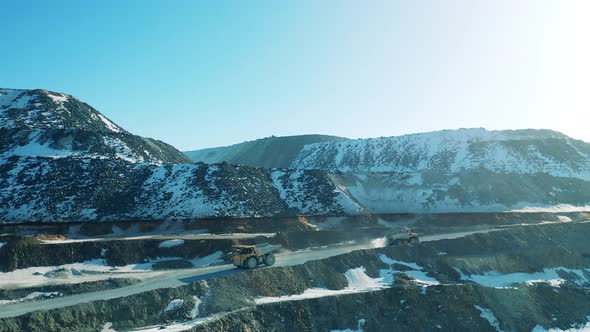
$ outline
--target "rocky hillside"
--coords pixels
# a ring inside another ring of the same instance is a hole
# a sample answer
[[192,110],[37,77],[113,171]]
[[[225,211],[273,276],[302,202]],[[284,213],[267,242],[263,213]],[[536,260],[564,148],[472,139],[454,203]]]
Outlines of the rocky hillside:
[[448,174],[473,169],[485,169],[495,173],[533,174],[540,173],[558,177],[569,177],[590,180],[590,144],[575,140],[557,132],[544,130],[488,131],[484,129],[460,129],[408,135],[396,137],[378,138],[307,145],[290,166],[297,168],[347,172],[387,172],[410,173],[419,171],[432,170]]
[[87,131],[112,132],[118,133],[127,132],[87,104],[70,95],[44,90],[32,90],[0,89],[0,128],[13,128],[33,130],[38,129],[77,129]]
[[[574,140],[562,134],[548,130],[492,131],[470,129],[351,141],[335,137],[315,135],[264,139],[227,148],[215,157],[265,167],[235,166],[228,164],[192,164],[186,156],[166,143],[134,135],[124,130],[90,106],[69,95],[43,90],[2,90],[0,97],[0,222],[107,220],[148,219],[166,220],[211,217],[243,217],[383,213],[481,212],[550,208],[582,210],[590,208],[590,144]],[[289,164],[289,169],[267,168]]]
[[0,158],[4,159],[13,156],[35,156],[57,158],[72,156],[92,158],[118,158],[133,162],[161,163],[166,162],[189,162],[188,158],[173,147],[163,142],[130,134],[87,104],[70,95],[43,90],[18,90],[0,89]]
[[463,129],[385,138],[368,139],[307,145],[292,164],[291,168],[304,169],[317,169],[333,173],[332,180],[372,213],[410,212],[469,212],[502,211],[518,209],[590,209],[590,144],[575,140],[557,132],[545,130],[489,131],[482,129]]
[[185,152],[187,156],[196,162],[214,163],[227,162],[232,164],[247,165],[268,168],[287,168],[306,145],[316,143],[345,141],[346,139],[341,137],[322,135],[298,135],[300,136],[270,137],[241,143],[225,147],[212,148]]
[[88,105],[69,95],[43,90],[13,90],[1,89],[0,97],[0,218],[3,222],[150,219],[163,220],[208,217],[226,217],[358,213],[360,208],[347,195],[336,188],[325,173],[317,171],[287,171],[260,169],[243,166],[192,164],[188,158],[171,146],[159,141],[130,134]]
[[5,189],[0,192],[0,221],[75,221],[98,220],[153,219],[193,219],[203,217],[230,217],[356,213],[360,208],[343,193],[336,190],[325,174],[317,171],[274,171],[243,166],[234,166],[227,164],[165,164],[160,166],[147,163],[135,164],[122,159],[13,157],[0,166],[0,186]]

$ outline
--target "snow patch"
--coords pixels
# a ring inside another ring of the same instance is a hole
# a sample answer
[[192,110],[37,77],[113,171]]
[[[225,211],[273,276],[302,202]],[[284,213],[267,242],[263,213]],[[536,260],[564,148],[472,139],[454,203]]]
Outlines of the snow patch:
[[191,319],[195,319],[199,314],[199,307],[202,302],[202,300],[198,297],[197,296],[193,296],[193,299],[195,303],[193,308],[190,312],[190,315]]
[[163,312],[167,312],[175,310],[183,306],[184,302],[184,300],[180,299],[173,299],[172,301],[168,303],[168,305],[164,308]]
[[112,122],[105,117],[101,114],[100,113],[96,113],[99,118],[106,126],[109,130],[113,132],[120,133],[122,130]]
[[25,91],[23,90],[1,89],[0,90],[0,109],[5,108],[11,108],[5,106],[10,106],[19,95]]
[[367,275],[365,267],[361,267],[349,270],[344,274],[348,282],[348,289],[355,290],[367,290],[383,288],[384,284],[382,278],[372,278]]
[[480,311],[480,316],[489,322],[490,325],[496,329],[496,331],[501,332],[499,320],[496,317],[491,309],[481,307],[477,305],[473,306],[478,310]]
[[0,305],[10,304],[24,302],[30,301],[42,298],[44,298],[61,296],[64,294],[57,292],[33,292],[23,298],[12,300],[0,300]]
[[509,211],[507,212],[538,212],[557,213],[564,212],[562,213],[573,212],[585,212],[590,211],[590,206],[576,206],[568,204],[548,205],[544,205],[538,204],[537,206],[533,205],[528,207],[524,207],[522,208]]
[[[589,322],[584,325],[582,325],[564,330],[557,328],[552,328],[548,329],[548,330],[543,327],[539,325],[536,325],[531,332],[590,332],[590,322]],[[590,316],[588,318],[590,321]]]
[[538,280],[532,280],[526,281],[526,284],[529,285],[533,285],[537,283],[546,283],[552,286],[553,287],[559,287],[564,283],[566,282],[564,281],[566,280],[558,278],[560,279],[556,279],[542,280],[544,279]]
[[48,142],[44,143],[40,143],[40,139],[41,131],[34,131],[29,134],[28,140],[30,141],[27,144],[13,148],[10,154],[18,156],[36,156],[56,158],[65,157],[73,155],[72,151],[66,150],[58,150],[50,147]]
[[[168,257],[147,261],[149,262],[113,267],[108,265],[105,259],[96,259],[79,263],[74,263],[57,266],[53,266],[31,267],[23,269],[19,269],[9,272],[0,273],[0,285],[7,286],[11,285],[20,287],[35,286],[51,280],[62,279],[72,280],[85,274],[108,273],[138,273],[152,270],[153,264],[158,262],[165,261],[183,259],[179,257]],[[194,267],[204,267],[223,262],[223,252],[218,251],[210,255],[190,260]],[[60,277],[49,277],[47,273],[52,272],[54,273],[60,270],[65,274]]]
[[174,240],[169,240],[161,242],[158,246],[160,248],[169,248],[179,246],[184,244],[184,240],[180,239],[172,239]]
[[372,278],[365,274],[366,269],[363,267],[348,270],[345,274],[348,284],[346,288],[339,290],[332,290],[321,288],[315,288],[307,289],[301,294],[281,296],[279,297],[262,297],[254,300],[256,304],[272,303],[288,301],[294,301],[345,294],[349,294],[362,292],[366,292],[387,287],[388,285],[383,282],[383,278]]
[[136,163],[143,162],[144,160],[143,156],[136,154],[125,142],[118,138],[106,136],[102,138],[105,145],[109,146],[115,150],[115,157],[119,158],[132,163]]
[[47,93],[47,96],[51,98],[54,103],[61,105],[65,102],[67,102],[69,98],[68,97],[67,95],[56,93]]
[[112,328],[113,324],[111,322],[107,322],[102,328],[100,332],[118,332]]
[[477,274],[465,275],[462,270],[455,268],[455,269],[460,275],[462,280],[471,281],[484,286],[491,287],[507,287],[516,284],[525,284],[532,285],[538,283],[547,283],[554,287],[558,287],[566,281],[559,275],[566,273],[570,276],[574,277],[574,282],[581,286],[590,283],[586,275],[590,270],[590,269],[571,269],[563,267],[557,267],[555,268],[545,268],[542,272],[528,273],[523,273],[519,272],[515,273],[503,274],[496,271],[492,271],[482,274]]
[[[423,267],[420,266],[415,263],[399,261],[394,259],[392,259],[383,254],[380,254],[379,257],[382,262],[388,265],[391,265],[389,269],[380,269],[380,275],[384,280],[389,285],[393,284],[395,280],[394,275],[397,273],[403,273],[413,278],[416,283],[420,284],[424,287],[423,292],[425,292],[425,288],[429,286],[435,285],[439,285],[441,283],[439,281],[429,276],[423,271]],[[412,270],[407,270],[401,271],[394,268],[395,264],[404,266],[409,268]]]
[[146,327],[138,329],[134,329],[133,331],[138,332],[162,332],[160,331],[172,332],[189,331],[194,327],[210,321],[212,321],[222,316],[230,314],[244,309],[239,309],[234,311],[220,314],[216,314],[211,316],[200,318],[188,321],[181,323],[175,323],[168,325],[159,325]]

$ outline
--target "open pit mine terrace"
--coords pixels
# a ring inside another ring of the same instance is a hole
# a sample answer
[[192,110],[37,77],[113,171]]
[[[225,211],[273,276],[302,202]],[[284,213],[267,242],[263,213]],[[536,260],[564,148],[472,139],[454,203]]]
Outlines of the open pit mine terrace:
[[[412,331],[575,331],[590,327],[590,213],[494,213],[414,215],[410,214],[345,217],[256,218],[250,219],[206,219],[193,221],[9,224],[0,225],[0,331]],[[232,244],[268,243],[281,245],[275,265],[251,270],[235,268],[230,262]],[[387,236],[401,227],[410,227],[420,235],[420,244],[388,246]]]

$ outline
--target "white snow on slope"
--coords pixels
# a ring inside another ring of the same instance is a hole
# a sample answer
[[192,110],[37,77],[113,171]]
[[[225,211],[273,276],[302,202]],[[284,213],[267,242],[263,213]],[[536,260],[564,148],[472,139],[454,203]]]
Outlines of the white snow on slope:
[[383,278],[372,278],[367,275],[364,267],[349,270],[344,274],[348,282],[348,288],[352,290],[358,290],[360,291],[377,289],[382,288],[386,285],[383,281]]
[[97,115],[100,119],[107,127],[110,130],[117,133],[121,132],[122,130],[116,125],[101,114],[99,113],[97,113]]
[[[548,330],[543,327],[539,325],[535,326],[531,332],[590,332],[590,322],[586,323],[578,326],[573,326],[569,329],[563,330],[559,328],[552,328],[548,329]],[[590,321],[590,316],[587,316],[587,320],[589,320]]]
[[120,138],[114,137],[104,136],[103,139],[104,144],[111,147],[115,150],[115,157],[125,160],[132,163],[138,163],[144,161],[144,157],[136,153],[124,142]]
[[[194,327],[210,321],[212,321],[220,317],[233,313],[234,312],[226,312],[228,313],[217,314],[210,316],[196,319],[180,323],[174,323],[167,325],[159,325],[146,327],[130,330],[136,332],[171,332],[190,331]],[[239,309],[235,311],[243,310],[244,309]]]
[[[572,139],[555,132],[545,131],[489,131],[480,128],[472,129],[448,130],[399,136],[353,140],[338,142],[329,142],[306,145],[290,167],[298,169],[326,169],[347,172],[393,172],[410,173],[422,170],[440,168],[452,173],[480,167],[497,173],[512,172],[523,174],[544,173],[561,177],[574,177],[590,180],[590,156],[575,147],[572,143]],[[578,161],[573,162],[555,159],[552,154],[544,152],[542,141],[549,139],[559,139],[580,157]],[[510,142],[521,141],[515,144]]]
[[52,93],[48,92],[47,95],[49,97],[53,100],[53,102],[60,104],[62,104],[68,100],[69,99],[67,95],[58,93]]
[[[200,165],[192,164],[175,164],[169,169],[164,166],[156,168],[152,171],[152,175],[143,183],[144,192],[152,192],[155,188],[159,193],[157,197],[146,197],[147,204],[144,204],[145,207],[140,211],[140,215],[147,215],[154,219],[175,218],[189,218],[213,216],[217,216],[217,211],[224,208],[224,199],[215,200],[211,200],[204,194],[203,189],[193,185],[194,177],[194,173]],[[206,179],[210,185],[215,185],[211,175],[214,171],[214,167],[209,167]]]
[[60,296],[64,295],[58,292],[33,292],[23,298],[12,300],[0,300],[0,305],[10,304],[24,302],[33,300],[41,298],[53,297]]
[[196,323],[192,324],[191,322],[185,322],[183,323],[175,323],[168,325],[160,325],[147,327],[136,329],[130,330],[136,332],[173,332],[190,331],[193,326],[201,325]]
[[[426,287],[440,284],[437,280],[426,275],[423,268],[414,263],[405,262],[394,260],[380,253],[380,260],[386,264],[390,265],[390,269],[380,269],[380,277],[376,278],[372,278],[367,275],[364,267],[348,270],[345,274],[348,284],[344,289],[338,290],[332,290],[321,288],[311,288],[306,290],[301,294],[289,295],[277,297],[263,297],[255,299],[255,303],[259,304],[289,301],[293,301],[330,296],[371,291],[388,287],[394,283],[394,274],[402,272],[412,277],[415,282]],[[395,264],[399,264],[415,270],[399,271],[392,266]]]
[[[57,266],[48,266],[30,267],[7,272],[0,273],[0,285],[24,287],[30,287],[46,283],[51,280],[57,280],[66,279],[70,282],[78,280],[83,281],[85,275],[93,275],[99,273],[139,273],[153,270],[153,264],[158,262],[183,259],[179,257],[165,257],[142,263],[114,267],[108,265],[105,259],[96,259],[79,263],[74,263]],[[215,264],[222,263],[223,252],[219,251],[207,256],[187,260],[192,263],[194,267],[204,267]],[[63,276],[52,277],[49,275],[59,270],[63,270]]]
[[530,207],[525,207],[508,211],[511,212],[537,212],[558,213],[579,212],[583,212],[590,211],[590,206],[575,206],[567,204],[550,205],[538,204],[530,204]]
[[481,307],[477,305],[473,306],[478,310],[480,311],[480,316],[489,322],[489,324],[499,332],[502,332],[499,321],[496,317],[491,309]]
[[41,131],[32,131],[29,135],[29,143],[23,146],[19,146],[8,152],[12,155],[21,156],[36,156],[57,158],[70,156],[74,154],[71,150],[57,150],[50,147],[48,142],[46,143],[40,143],[40,139]]
[[15,99],[22,93],[26,91],[24,90],[10,89],[0,89],[0,111],[11,108],[15,107],[17,105],[13,105],[15,101]]
[[573,277],[575,283],[581,286],[590,283],[586,275],[590,275],[590,269],[571,269],[563,267],[557,267],[555,268],[545,268],[542,272],[528,273],[514,273],[504,274],[493,271],[482,274],[465,275],[462,270],[455,268],[455,270],[461,274],[461,280],[474,282],[481,285],[489,287],[508,287],[517,284],[527,284],[531,285],[537,283],[547,283],[555,287],[559,287],[565,281],[559,274],[568,274],[569,278]]
[[[310,197],[309,193],[313,188],[304,187],[309,184],[305,179],[306,172],[302,170],[285,172],[287,171],[275,169],[271,172],[271,177],[274,185],[277,189],[282,200],[292,209],[296,209],[300,214],[309,215],[321,214],[325,211],[326,207],[322,202],[317,199]],[[357,214],[361,209],[358,205],[347,196],[338,186],[334,191],[336,195],[335,202],[342,211],[346,214]]]
[[287,301],[295,301],[307,299],[348,294],[371,291],[387,287],[382,278],[372,278],[366,275],[364,266],[347,271],[345,274],[348,284],[348,286],[340,290],[332,290],[321,288],[313,288],[305,290],[302,294],[290,295],[275,297],[263,297],[255,299],[255,303],[259,304],[280,302]]
[[193,308],[190,313],[190,315],[191,319],[195,319],[199,314],[199,307],[202,303],[202,299],[197,296],[193,296],[193,299],[195,303]]
[[168,303],[168,305],[164,308],[163,312],[166,312],[175,310],[183,306],[184,304],[184,300],[180,299],[173,299],[172,301]]
[[110,322],[108,322],[104,324],[100,332],[118,332],[112,328],[113,324]]
[[171,239],[173,240],[169,240],[161,242],[158,246],[158,247],[163,248],[169,248],[179,246],[184,244],[184,240],[180,239]]
[[[392,259],[387,256],[383,254],[379,254],[379,257],[382,262],[388,265],[391,265],[389,269],[380,269],[380,275],[383,279],[385,283],[389,285],[393,284],[395,280],[394,275],[397,273],[403,273],[413,278],[415,282],[422,285],[426,287],[434,285],[438,285],[441,283],[439,281],[429,276],[424,272],[424,268],[420,266],[415,263],[400,261]],[[404,269],[404,271],[398,270],[393,266],[396,264],[401,265],[411,269]]]
[[[501,199],[503,195],[498,195],[496,200],[482,202],[477,199],[486,196],[478,194],[480,189],[472,187],[466,187],[470,190],[474,190],[475,197],[471,199],[460,199],[461,196],[454,193],[453,178],[440,183],[422,186],[415,186],[408,183],[408,179],[398,174],[384,173],[374,173],[369,177],[365,174],[358,173],[341,175],[346,183],[347,190],[355,200],[372,213],[443,213],[462,212],[466,213],[475,212],[549,212],[554,213],[579,212],[590,211],[590,205],[583,203],[579,205],[563,204],[555,205],[544,202],[526,202],[523,197],[514,197],[511,203],[500,203],[496,201]],[[482,193],[488,192],[483,189]]]

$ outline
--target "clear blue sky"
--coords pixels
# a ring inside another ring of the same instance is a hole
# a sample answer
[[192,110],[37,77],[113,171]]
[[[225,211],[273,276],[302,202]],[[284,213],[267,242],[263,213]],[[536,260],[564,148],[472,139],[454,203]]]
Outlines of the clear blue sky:
[[266,136],[320,133],[352,137],[375,137],[459,127],[485,127],[489,129],[550,128],[590,142],[590,0],[499,0],[315,1],[130,1],[110,0],[32,1],[20,0],[0,3],[0,87],[49,89],[77,95],[132,133],[161,139],[183,150],[231,144]]

